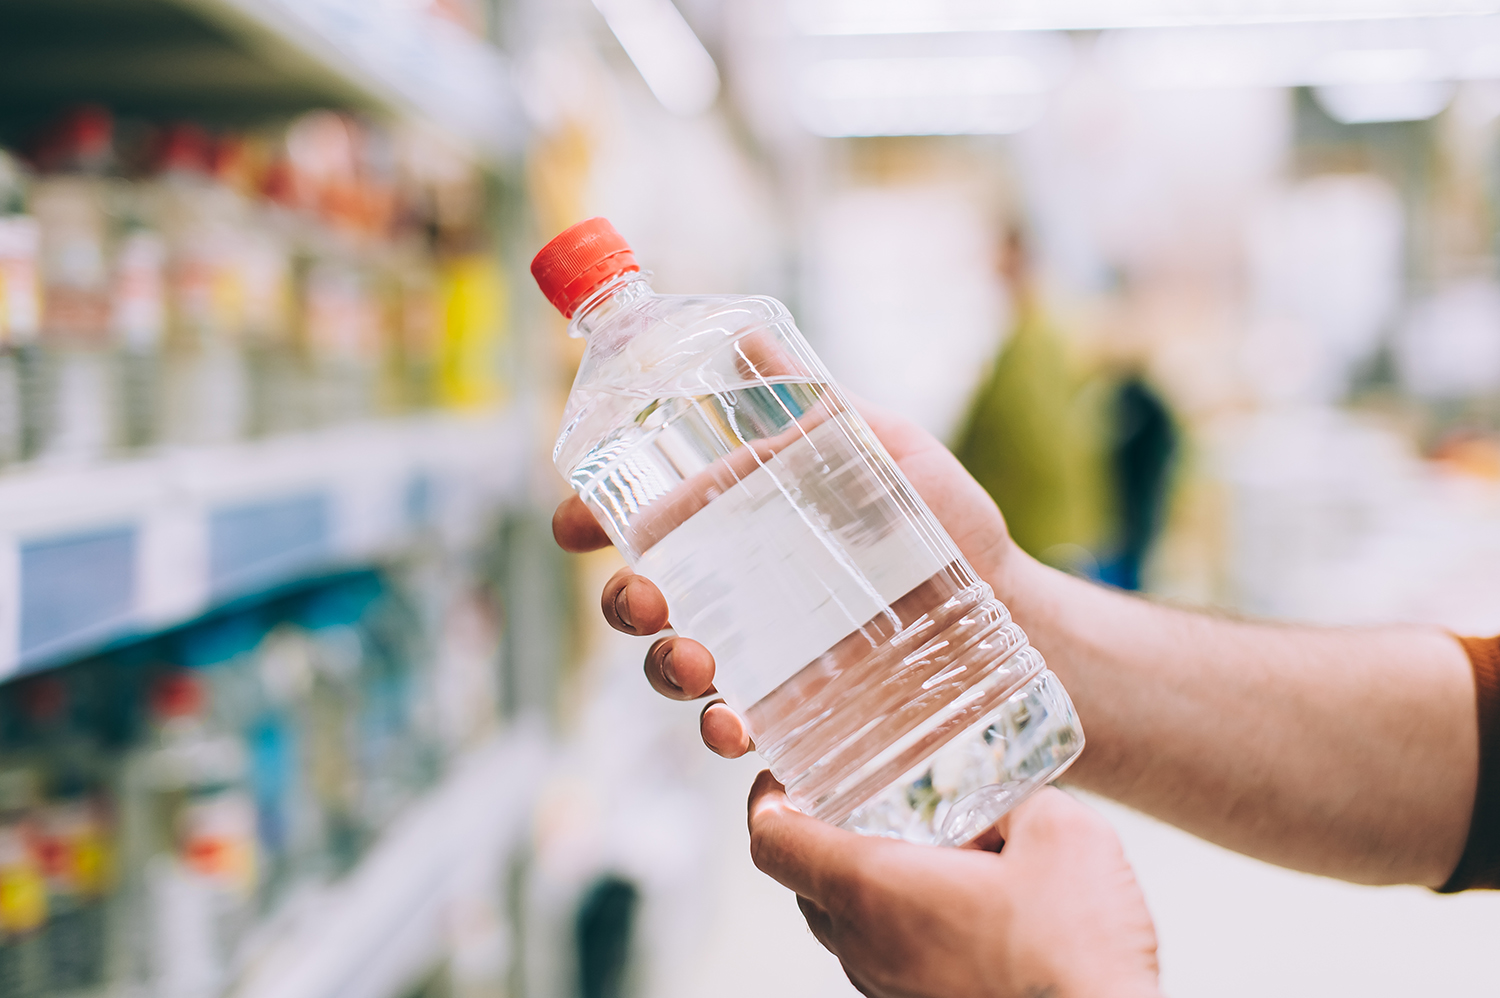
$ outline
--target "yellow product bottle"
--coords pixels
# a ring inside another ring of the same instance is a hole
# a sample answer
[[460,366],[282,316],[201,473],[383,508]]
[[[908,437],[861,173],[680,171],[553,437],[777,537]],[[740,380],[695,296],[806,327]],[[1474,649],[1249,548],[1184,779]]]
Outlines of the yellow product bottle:
[[438,395],[443,406],[461,410],[473,410],[499,404],[504,396],[500,362],[507,331],[508,290],[499,261],[491,254],[471,254],[451,258],[442,265],[439,282],[442,321],[438,371]]
[[47,893],[38,834],[35,826],[36,774],[30,770],[12,769],[0,773],[0,993],[21,998],[40,998],[46,991],[47,968],[42,931],[47,919]]

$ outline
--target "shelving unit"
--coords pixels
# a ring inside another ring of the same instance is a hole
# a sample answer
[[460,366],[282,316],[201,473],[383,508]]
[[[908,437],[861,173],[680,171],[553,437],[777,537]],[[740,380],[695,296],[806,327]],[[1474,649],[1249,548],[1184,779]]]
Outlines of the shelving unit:
[[476,872],[494,870],[523,841],[530,804],[546,774],[547,742],[539,726],[522,724],[471,752],[444,780],[391,827],[350,876],[308,900],[286,918],[230,998],[394,998],[413,985],[424,969],[436,962],[450,928],[451,903],[463,893]]
[[[441,561],[486,543],[503,511],[523,504],[529,425],[520,406],[470,413],[434,411],[216,445],[172,447],[82,464],[43,460],[0,470],[0,682],[79,659],[192,621],[219,607],[313,585],[340,572],[428,554]],[[64,108],[82,103],[105,104],[120,122],[185,120],[230,131],[283,122],[309,109],[355,111],[379,121],[412,121],[480,166],[504,170],[520,149],[524,131],[505,55],[479,37],[412,4],[382,0],[11,0],[0,5],[0,144],[19,149]],[[529,810],[551,755],[542,724],[509,721],[505,732],[449,761],[440,782],[399,813],[347,873],[331,884],[296,884],[239,950],[233,998],[398,998],[431,972],[451,950],[452,908],[479,887],[500,889],[508,860],[526,839]]]
[[401,4],[337,0],[9,0],[0,7],[0,128],[12,138],[63,103],[106,100],[123,112],[190,116],[209,121],[265,119],[316,107],[341,107],[422,118],[439,126],[480,155],[495,159],[517,149],[522,128],[506,61],[498,51],[458,27]]
[[483,517],[518,491],[522,456],[512,413],[473,416],[432,415],[346,426],[315,432],[78,467],[34,467],[0,477],[0,679],[30,671],[118,641],[185,621],[217,603],[314,573],[392,556],[438,526],[456,543],[483,526]]

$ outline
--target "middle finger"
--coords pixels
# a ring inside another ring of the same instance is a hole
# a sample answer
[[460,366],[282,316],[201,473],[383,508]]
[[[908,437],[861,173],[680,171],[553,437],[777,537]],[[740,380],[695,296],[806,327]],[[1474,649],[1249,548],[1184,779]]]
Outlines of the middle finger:
[[664,597],[654,584],[642,576],[636,575],[630,568],[622,568],[606,583],[601,596],[601,609],[608,623],[617,630],[634,635],[649,635],[659,631],[668,624],[668,608]]
[[711,653],[700,643],[691,639],[674,636],[659,639],[647,653],[644,668],[649,682],[656,691],[672,699],[689,700],[716,692],[713,683],[715,672],[715,662]]

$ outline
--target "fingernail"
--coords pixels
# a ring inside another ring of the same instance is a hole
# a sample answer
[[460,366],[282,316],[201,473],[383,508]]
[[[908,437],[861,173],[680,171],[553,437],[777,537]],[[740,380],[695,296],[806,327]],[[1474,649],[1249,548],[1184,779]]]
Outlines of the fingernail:
[[615,598],[614,605],[617,616],[623,624],[633,630],[634,626],[629,614],[628,595],[628,584],[620,589]]
[[661,661],[661,669],[664,679],[673,687],[681,692],[682,687],[676,676],[672,665],[673,657],[673,652],[670,648],[663,653]]

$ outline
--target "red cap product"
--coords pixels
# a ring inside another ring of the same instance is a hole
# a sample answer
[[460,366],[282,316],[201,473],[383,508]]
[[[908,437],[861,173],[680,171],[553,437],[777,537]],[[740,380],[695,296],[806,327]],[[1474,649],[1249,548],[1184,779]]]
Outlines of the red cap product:
[[604,217],[594,217],[568,228],[544,246],[532,261],[531,271],[543,293],[566,318],[571,318],[576,310],[600,285],[622,273],[640,270],[628,244]]
[[157,679],[151,691],[151,707],[156,716],[161,719],[191,716],[200,712],[204,703],[204,691],[199,678],[187,672],[177,672],[164,675]]

